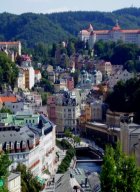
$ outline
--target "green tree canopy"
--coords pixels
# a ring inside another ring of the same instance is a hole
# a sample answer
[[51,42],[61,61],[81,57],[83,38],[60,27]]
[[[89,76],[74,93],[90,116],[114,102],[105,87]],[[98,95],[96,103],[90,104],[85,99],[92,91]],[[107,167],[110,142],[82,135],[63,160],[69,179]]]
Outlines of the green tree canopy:
[[10,167],[11,161],[10,162],[9,158],[8,154],[1,153],[0,156],[0,180],[2,180],[4,184],[1,188],[0,186],[0,192],[8,192],[6,184],[7,182],[7,178],[9,174],[8,169],[9,165]]
[[19,164],[17,167],[16,171],[21,172],[21,180],[22,192],[38,192],[42,189],[42,185],[38,182],[37,178],[34,177],[31,172],[27,169],[25,165]]
[[5,54],[7,53],[1,52],[0,53],[0,78],[1,76],[0,81],[0,88],[1,86],[1,89],[4,84],[8,86],[10,85],[13,88],[16,82],[18,74],[18,70],[15,64],[16,63],[11,62],[10,58],[7,58],[9,57]]
[[136,159],[131,156],[126,156],[121,150],[119,144],[116,149],[114,149],[110,146],[107,147],[105,153],[105,155],[103,159],[103,163],[100,177],[101,181],[101,191],[104,192],[139,192],[140,190],[140,171],[136,164],[135,160]]

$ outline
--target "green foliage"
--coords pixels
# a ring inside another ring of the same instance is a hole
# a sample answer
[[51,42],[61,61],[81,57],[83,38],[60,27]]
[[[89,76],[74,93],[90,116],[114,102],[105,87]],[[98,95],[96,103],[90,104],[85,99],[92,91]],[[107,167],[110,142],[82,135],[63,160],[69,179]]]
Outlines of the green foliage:
[[95,29],[111,29],[115,24],[118,18],[120,25],[124,28],[132,28],[134,29],[139,28],[140,19],[139,15],[140,9],[134,8],[129,8],[107,13],[108,12],[100,12],[94,11],[96,12],[86,11],[66,12],[60,13],[44,14],[24,13],[26,14],[17,15],[6,13],[0,14],[0,40],[21,40],[25,47],[33,47],[37,44],[41,42],[46,43],[52,43],[61,41],[65,41],[69,39],[69,37],[77,37],[78,32],[82,29],[87,27],[91,22]]
[[6,185],[8,174],[9,176],[8,167],[10,166],[11,162],[9,159],[9,158],[8,154],[5,154],[1,153],[0,156],[0,180],[1,178],[4,182],[4,186],[1,188],[0,186],[0,192],[8,192]]
[[138,80],[134,78],[129,80],[125,83],[121,81],[118,82],[116,86],[115,84],[113,91],[109,93],[106,99],[106,103],[108,103],[109,107],[112,111],[125,112],[134,112],[135,114],[135,119],[134,117],[135,122],[139,123],[140,121],[140,104],[139,100],[140,96],[140,82],[139,78]]
[[75,150],[67,140],[63,139],[61,142],[61,145],[67,149],[66,155],[64,159],[62,161],[58,168],[58,171],[56,172],[61,173],[65,173],[68,169],[70,165],[71,161],[75,155],[76,151],[75,153]]
[[139,192],[140,190],[140,171],[138,167],[136,165],[135,159],[132,157],[126,156],[121,150],[119,145],[118,144],[116,150],[109,146],[106,149],[104,158],[100,177],[101,181],[101,191],[104,192],[128,192]]
[[11,61],[8,57],[4,52],[0,52],[0,78],[1,76],[0,81],[0,88],[4,87],[3,86],[3,85],[12,86],[13,89],[18,75],[18,70],[15,64],[16,63],[11,62]]
[[5,107],[2,107],[1,111],[0,109],[0,113],[7,113],[12,114],[12,111],[9,109]]
[[67,128],[64,132],[65,136],[71,138],[72,138],[72,134],[70,130],[68,129]]
[[46,105],[47,103],[47,99],[48,93],[46,92],[42,92],[41,95],[42,101],[42,105]]
[[126,44],[120,41],[116,42],[104,42],[101,40],[96,43],[95,44],[94,48],[95,56],[96,54],[99,59],[104,59],[110,61],[111,61],[112,64],[116,64],[123,65],[125,66],[123,67],[129,71],[140,71],[140,67],[139,69],[137,62],[138,62],[138,55],[140,54],[140,50],[138,46],[134,44]]
[[21,172],[21,180],[22,192],[32,192],[30,191],[35,192],[39,192],[42,188],[42,186],[38,181],[31,173],[29,170],[27,170],[25,165],[19,164],[17,167],[16,171]]

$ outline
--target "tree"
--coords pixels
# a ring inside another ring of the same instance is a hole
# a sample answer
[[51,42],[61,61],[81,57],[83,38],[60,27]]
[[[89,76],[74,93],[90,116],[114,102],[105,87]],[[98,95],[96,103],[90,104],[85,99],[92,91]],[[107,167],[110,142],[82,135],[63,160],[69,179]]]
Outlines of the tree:
[[8,167],[10,166],[11,162],[9,159],[9,158],[8,154],[1,153],[0,156],[0,181],[1,179],[4,183],[5,184],[1,187],[0,188],[0,192],[8,192],[6,185],[8,174],[9,176]]
[[42,189],[42,185],[38,182],[37,178],[34,177],[31,172],[27,169],[25,165],[21,164],[19,164],[16,169],[16,171],[21,172],[21,180],[22,192],[38,192]]
[[7,113],[12,114],[12,111],[9,109],[5,107],[2,107],[1,111],[0,109],[0,113]]
[[140,171],[138,167],[136,165],[135,159],[131,156],[126,156],[122,151],[119,144],[118,144],[116,148],[117,149],[114,149],[110,146],[107,147],[105,153],[105,155],[103,159],[103,164],[100,177],[101,181],[101,191],[104,192],[139,192],[140,190]]
[[3,85],[5,85],[9,86],[10,85],[13,89],[16,82],[18,74],[18,69],[15,64],[16,63],[11,62],[11,61],[6,54],[7,53],[1,52],[0,53],[0,87],[2,88]]

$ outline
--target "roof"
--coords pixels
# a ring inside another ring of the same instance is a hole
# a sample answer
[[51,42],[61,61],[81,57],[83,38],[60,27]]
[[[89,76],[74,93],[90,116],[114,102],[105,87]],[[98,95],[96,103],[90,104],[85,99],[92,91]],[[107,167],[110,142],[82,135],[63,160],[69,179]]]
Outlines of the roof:
[[40,72],[40,70],[35,70],[35,72],[34,70],[35,74],[39,74]]
[[0,45],[14,45],[22,43],[19,41],[14,41],[12,42],[0,42]]
[[129,29],[131,30],[122,30],[123,33],[137,33],[135,34],[140,33],[140,29],[133,29],[135,30]]
[[14,96],[1,96],[0,99],[0,103],[10,102],[14,103],[12,102],[17,102],[17,98]]
[[55,178],[56,182],[55,187],[55,192],[73,192],[73,190],[70,183],[70,172],[68,171],[63,175],[64,174],[60,175],[62,174],[56,174]]
[[95,33],[100,35],[101,34],[108,34],[109,32],[109,30],[96,30]]
[[[3,143],[7,142],[12,142],[14,143],[16,141],[20,143],[21,141],[25,141],[33,139],[34,135],[33,131],[31,131],[28,127],[24,126],[26,127],[22,127],[19,131],[13,130],[8,130],[0,131],[0,139],[1,143],[5,144]],[[37,135],[36,136],[37,138]]]
[[10,173],[10,175],[8,177],[8,181],[10,181],[20,176],[20,173]]

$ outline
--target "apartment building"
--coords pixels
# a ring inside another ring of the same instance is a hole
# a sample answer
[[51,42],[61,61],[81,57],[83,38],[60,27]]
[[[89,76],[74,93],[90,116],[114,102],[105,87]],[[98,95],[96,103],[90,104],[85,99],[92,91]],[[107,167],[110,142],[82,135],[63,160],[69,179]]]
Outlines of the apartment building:
[[[48,100],[48,105],[47,109],[49,118],[55,121],[57,126],[56,131],[58,133],[63,133],[65,129],[69,128],[70,129],[74,131],[76,131],[77,127],[77,120],[80,115],[80,107],[78,102],[76,98],[75,92],[64,91],[60,91],[62,92],[55,95],[49,97]],[[53,97],[53,99],[49,98],[52,97]]]
[[41,175],[44,170],[47,169],[52,173],[54,172],[55,150],[55,126],[45,115],[41,114],[33,114],[30,112],[25,111],[27,112],[21,112],[16,115],[2,114],[0,114],[0,141],[2,148],[2,150],[6,152],[7,151],[9,152],[9,156],[12,161],[12,163],[10,166],[10,170],[15,169],[18,164],[21,163],[25,164],[31,171],[35,176],[37,175]]

